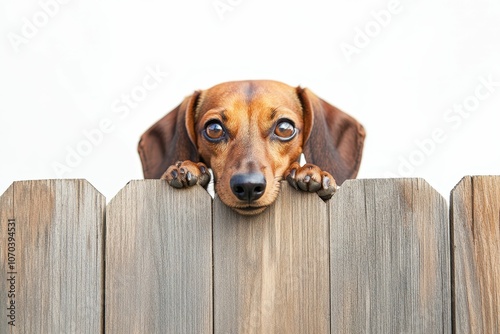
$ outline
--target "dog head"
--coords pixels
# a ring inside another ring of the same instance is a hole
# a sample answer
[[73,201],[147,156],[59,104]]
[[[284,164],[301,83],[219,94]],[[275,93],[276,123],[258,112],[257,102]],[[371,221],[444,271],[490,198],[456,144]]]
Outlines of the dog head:
[[176,108],[155,124],[142,136],[139,147],[145,178],[160,178],[167,168],[179,160],[201,161],[213,170],[215,181],[215,190],[220,199],[228,206],[243,214],[255,214],[261,212],[276,199],[283,174],[293,162],[297,161],[303,152],[307,161],[332,174],[338,184],[356,176],[360,164],[365,133],[363,127],[353,118],[319,98],[307,89],[292,87],[276,81],[239,81],[220,84],[204,91],[197,91],[186,99]]

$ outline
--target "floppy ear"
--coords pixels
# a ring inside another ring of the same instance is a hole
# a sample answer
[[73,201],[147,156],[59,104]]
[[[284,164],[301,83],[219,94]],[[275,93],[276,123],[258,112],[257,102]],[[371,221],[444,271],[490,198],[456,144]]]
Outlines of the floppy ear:
[[194,128],[194,114],[198,97],[201,93],[198,91],[188,97],[177,107],[157,122],[142,135],[138,146],[138,150],[142,164],[145,179],[160,178],[167,168],[178,161],[189,160],[197,162],[199,157],[195,143],[196,140]]
[[314,164],[331,174],[339,185],[343,183],[346,179],[355,178],[357,174],[361,160],[365,133],[363,126],[350,116],[316,96],[310,90],[297,87],[297,93],[302,103],[304,116],[304,139],[303,152],[308,163]]

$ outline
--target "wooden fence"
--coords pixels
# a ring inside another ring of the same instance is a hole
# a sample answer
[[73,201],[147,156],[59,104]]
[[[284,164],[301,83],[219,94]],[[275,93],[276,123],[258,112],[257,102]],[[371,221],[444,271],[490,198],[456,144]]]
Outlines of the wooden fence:
[[285,183],[276,203],[259,216],[243,218],[199,188],[175,190],[159,180],[132,181],[106,205],[105,198],[85,180],[55,180],[15,182],[0,198],[0,288],[1,304],[0,333],[357,333],[500,333],[500,177],[466,177],[452,190],[449,209],[445,200],[422,179],[349,180],[326,204],[316,196],[295,191]]

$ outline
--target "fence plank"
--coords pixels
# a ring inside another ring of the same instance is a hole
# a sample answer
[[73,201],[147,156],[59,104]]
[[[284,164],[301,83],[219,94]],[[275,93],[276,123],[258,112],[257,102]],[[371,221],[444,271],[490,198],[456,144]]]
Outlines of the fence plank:
[[213,326],[212,297],[212,247],[211,198],[202,187],[179,190],[171,188],[166,182],[159,180],[131,181],[107,206],[106,237],[106,333],[211,333]]
[[451,193],[451,218],[453,242],[454,309],[455,328],[457,333],[500,333],[500,176],[464,177]]
[[[71,333],[80,332],[97,333],[103,330],[103,227],[105,200],[89,183],[83,180],[46,180],[15,182],[0,198],[0,261],[1,265],[0,278],[0,287],[2,299],[2,316],[0,322],[0,333]],[[14,321],[15,326],[9,325],[9,321]]]
[[444,199],[424,181],[419,179],[382,179],[378,180],[347,180],[330,202],[331,226],[331,295],[332,314],[331,333],[430,333],[451,332],[449,235],[448,212]]
[[214,311],[215,333],[329,333],[329,262],[328,221],[326,204],[314,194],[306,194],[296,191],[282,181],[282,189],[277,201],[263,213],[255,217],[243,217],[234,212],[217,199],[214,203],[214,290],[215,300]]

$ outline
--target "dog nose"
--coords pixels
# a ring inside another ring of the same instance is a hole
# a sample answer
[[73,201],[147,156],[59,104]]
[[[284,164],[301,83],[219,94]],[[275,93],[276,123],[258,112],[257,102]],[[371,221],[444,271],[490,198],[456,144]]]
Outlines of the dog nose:
[[258,199],[264,194],[266,186],[266,181],[264,175],[259,173],[251,173],[249,174],[237,174],[233,176],[230,180],[230,186],[232,191],[237,198],[241,200],[250,202]]

